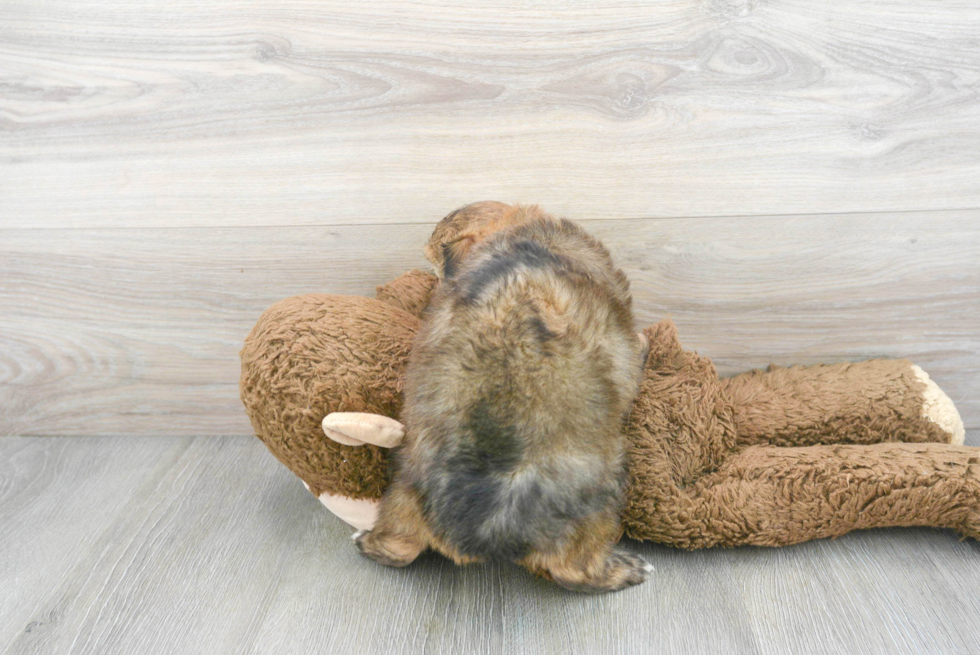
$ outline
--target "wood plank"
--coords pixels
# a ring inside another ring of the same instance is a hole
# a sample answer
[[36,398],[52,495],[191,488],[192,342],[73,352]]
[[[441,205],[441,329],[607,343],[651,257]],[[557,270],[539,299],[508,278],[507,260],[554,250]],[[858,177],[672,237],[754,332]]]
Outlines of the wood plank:
[[[208,229],[6,230],[0,246],[0,407],[0,435],[249,435],[250,427],[238,400],[238,351],[245,336],[265,307],[288,295],[315,292],[373,294],[373,288],[410,268],[426,266],[419,253],[431,225]],[[639,325],[648,325],[670,313],[678,324],[685,345],[713,358],[723,375],[769,364],[815,363],[883,357],[909,357],[927,369],[956,402],[968,426],[980,427],[980,211],[841,216],[587,221],[584,226],[605,241],[632,280]]]
[[68,0],[5,0],[0,9],[0,227],[236,226],[430,222],[451,206],[476,199],[535,200],[559,211],[591,219],[980,208],[980,50],[976,43],[980,17],[972,0],[925,0],[903,4],[872,0],[842,10],[832,0],[605,2],[459,4],[448,0],[378,2],[289,0],[140,2],[105,0],[79,5]]
[[[975,591],[980,583],[976,541],[959,541],[952,532],[927,529],[874,530],[778,549],[748,547],[689,552],[632,541],[626,545],[657,567],[648,583],[616,595],[586,596],[566,592],[515,567],[496,563],[459,568],[431,554],[403,570],[381,567],[358,556],[348,537],[352,531],[327,512],[254,438],[129,438],[0,438],[0,575],[0,653],[15,655],[42,653],[91,654],[142,653],[210,653],[371,653],[438,652],[545,653],[728,652],[774,654],[804,652],[853,653],[856,643],[868,654],[973,652],[980,633],[975,620],[980,607]],[[980,431],[967,437],[980,444]]]
[[[0,439],[0,448],[18,450],[16,458],[4,458],[3,478],[10,490],[23,483],[28,488],[0,503],[5,538],[3,565],[7,570],[0,608],[0,647],[7,653],[165,653],[169,642],[183,646],[181,652],[196,652],[207,642],[217,646],[208,652],[240,652],[224,640],[247,635],[256,607],[276,573],[277,561],[289,551],[297,530],[309,529],[302,521],[284,521],[291,503],[301,508],[301,488],[283,498],[280,491],[291,490],[296,483],[270,463],[264,447],[255,448],[246,437],[235,442],[217,439]],[[28,484],[31,479],[45,480],[46,484]],[[288,509],[275,510],[277,502]]]

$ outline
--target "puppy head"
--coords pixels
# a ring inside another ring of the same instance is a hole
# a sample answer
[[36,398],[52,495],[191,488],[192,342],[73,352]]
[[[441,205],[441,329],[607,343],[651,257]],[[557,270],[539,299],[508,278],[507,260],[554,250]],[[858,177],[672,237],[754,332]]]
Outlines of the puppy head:
[[508,227],[526,222],[541,213],[537,207],[513,206],[493,201],[483,201],[467,205],[450,213],[438,223],[429,241],[424,249],[425,256],[435,267],[437,275],[441,278],[452,277],[473,246],[496,232]]

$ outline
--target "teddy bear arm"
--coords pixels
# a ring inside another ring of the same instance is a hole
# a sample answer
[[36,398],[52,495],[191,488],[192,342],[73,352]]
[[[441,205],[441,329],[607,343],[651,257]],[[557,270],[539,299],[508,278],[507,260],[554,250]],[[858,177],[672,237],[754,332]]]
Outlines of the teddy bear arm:
[[434,275],[417,270],[413,270],[403,274],[390,282],[376,287],[376,299],[405,311],[420,318],[438,282],[438,278]]
[[962,444],[965,433],[962,422],[952,402],[922,369],[905,360],[873,360],[865,362],[815,366],[771,367],[765,371],[752,371],[721,381],[735,411],[739,445],[767,444],[790,446],[843,443],[868,444],[889,441]]
[[964,536],[980,539],[980,449],[931,443],[915,444],[883,443],[872,445],[824,445],[794,448],[771,446],[751,446],[730,457],[723,466],[684,490],[679,501],[630,507],[626,531],[635,538],[652,539],[685,548],[750,545],[783,546],[819,538],[835,537],[857,529],[892,526],[929,526],[955,529]]

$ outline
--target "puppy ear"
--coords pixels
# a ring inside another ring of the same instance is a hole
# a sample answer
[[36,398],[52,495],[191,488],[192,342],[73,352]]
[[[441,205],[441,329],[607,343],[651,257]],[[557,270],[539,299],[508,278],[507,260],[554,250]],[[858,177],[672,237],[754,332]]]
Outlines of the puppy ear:
[[452,244],[443,244],[442,248],[443,262],[442,260],[443,278],[451,278],[456,274],[457,262],[453,252]]
[[492,224],[506,217],[516,209],[503,203],[487,201],[470,204],[455,210],[439,221],[424,249],[425,256],[433,265],[439,278],[447,278],[455,275],[466,255],[473,245],[493,231]]
[[447,279],[454,277],[459,267],[459,265],[475,242],[475,237],[467,236],[442,245],[442,269],[443,277]]

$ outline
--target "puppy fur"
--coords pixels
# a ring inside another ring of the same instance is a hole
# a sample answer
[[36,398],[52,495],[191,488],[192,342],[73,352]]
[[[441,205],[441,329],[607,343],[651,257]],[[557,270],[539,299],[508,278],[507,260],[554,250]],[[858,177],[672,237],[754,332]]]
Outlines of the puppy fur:
[[592,592],[614,591],[644,581],[650,567],[641,559],[613,546],[621,535],[620,518],[624,503],[626,442],[621,428],[638,388],[645,353],[643,340],[634,332],[628,281],[601,244],[569,221],[552,217],[535,207],[482,201],[456,210],[439,223],[425,249],[442,280],[431,301],[413,349],[406,375],[403,420],[408,430],[403,444],[396,450],[394,479],[382,501],[375,530],[354,537],[363,554],[385,565],[404,566],[430,547],[460,563],[499,559],[515,562],[567,588]]

